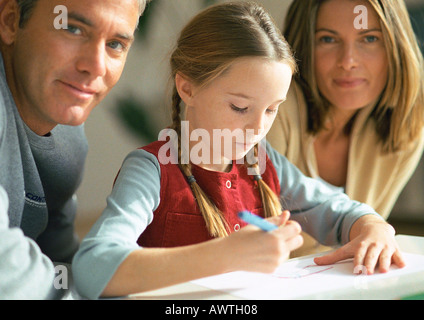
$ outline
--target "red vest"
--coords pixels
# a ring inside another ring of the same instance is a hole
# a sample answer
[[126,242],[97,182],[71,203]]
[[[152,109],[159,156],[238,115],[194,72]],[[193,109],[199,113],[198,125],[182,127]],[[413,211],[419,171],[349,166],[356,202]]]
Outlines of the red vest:
[[[160,164],[161,175],[160,204],[154,212],[153,220],[136,242],[141,246],[146,247],[173,247],[193,244],[205,241],[213,238],[209,235],[206,225],[187,180],[177,164]],[[238,218],[237,213],[243,210],[248,210],[263,217],[263,210],[257,183],[253,180],[253,176],[248,175],[246,166],[242,164],[235,164],[229,172],[218,172],[206,170],[196,165],[192,165],[192,173],[200,187],[212,200],[225,216],[231,231],[237,231],[246,224]],[[269,158],[266,157],[266,171],[261,175],[263,179],[276,194],[280,195],[280,186],[275,169]],[[157,141],[147,146],[142,148],[158,158],[158,151],[165,141]]]

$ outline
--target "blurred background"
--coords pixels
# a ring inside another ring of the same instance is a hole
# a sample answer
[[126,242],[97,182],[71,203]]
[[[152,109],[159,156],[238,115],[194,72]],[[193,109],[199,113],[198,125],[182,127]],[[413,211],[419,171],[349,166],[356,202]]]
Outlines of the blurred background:
[[[125,69],[120,81],[102,103],[94,109],[85,126],[89,147],[84,179],[78,193],[79,206],[76,224],[78,233],[82,238],[100,215],[106,204],[106,199],[111,190],[114,179],[126,155],[133,150],[156,140],[160,130],[170,124],[169,94],[170,88],[168,59],[179,32],[191,17],[208,5],[227,1],[223,0],[153,0],[149,5],[145,14],[141,19],[136,41],[130,51]],[[401,195],[388,221],[393,224],[399,233],[424,236],[424,158]],[[424,0],[406,0],[414,27],[422,45],[424,42]],[[278,26],[282,26],[286,11],[292,0],[256,0],[270,12]]]

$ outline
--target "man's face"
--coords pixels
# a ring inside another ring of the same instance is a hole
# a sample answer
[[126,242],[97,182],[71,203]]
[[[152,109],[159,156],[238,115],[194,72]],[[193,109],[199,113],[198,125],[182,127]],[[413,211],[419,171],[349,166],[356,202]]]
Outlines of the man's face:
[[[29,19],[23,27],[17,31],[12,51],[11,70],[8,74],[8,82],[22,118],[33,131],[40,135],[46,134],[58,124],[71,125],[79,125],[84,122],[92,110],[107,94],[120,78],[133,37],[138,19],[138,2],[134,0],[92,0],[88,1],[74,0],[38,0]],[[65,6],[67,10],[68,29],[60,29],[55,21],[59,14],[53,12],[57,5]]]

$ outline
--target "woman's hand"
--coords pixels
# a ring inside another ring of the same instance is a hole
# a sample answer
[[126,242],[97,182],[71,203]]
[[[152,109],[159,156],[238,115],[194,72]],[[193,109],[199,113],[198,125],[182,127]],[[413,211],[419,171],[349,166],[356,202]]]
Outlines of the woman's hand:
[[337,250],[326,255],[314,259],[315,263],[321,265],[333,264],[339,261],[350,258],[354,258],[354,272],[359,273],[373,274],[377,266],[379,271],[383,273],[388,272],[392,263],[401,268],[406,266],[394,237],[395,233],[394,228],[380,218],[372,215],[366,215],[357,220],[353,225],[351,229],[350,236],[351,241]]

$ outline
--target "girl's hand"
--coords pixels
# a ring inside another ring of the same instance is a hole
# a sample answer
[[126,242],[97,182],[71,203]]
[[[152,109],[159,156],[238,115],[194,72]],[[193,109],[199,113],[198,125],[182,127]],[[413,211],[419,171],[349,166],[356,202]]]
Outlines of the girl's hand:
[[351,229],[350,236],[351,241],[337,250],[321,257],[315,258],[314,261],[319,265],[333,264],[339,261],[350,258],[354,258],[354,272],[359,273],[373,274],[377,265],[380,272],[384,273],[389,271],[391,263],[401,268],[406,266],[394,237],[395,233],[393,227],[378,217],[370,215],[366,215],[357,220],[353,225]]
[[230,271],[238,270],[271,273],[283,262],[289,258],[290,252],[302,245],[303,239],[301,235],[301,227],[297,222],[289,221],[290,213],[285,210],[281,216],[266,219],[270,222],[280,226],[279,228],[270,232],[266,232],[254,226],[249,225],[241,229],[239,232],[233,233],[228,237],[224,238],[227,242],[225,248],[224,254],[229,255],[230,260],[228,265],[232,267]]

